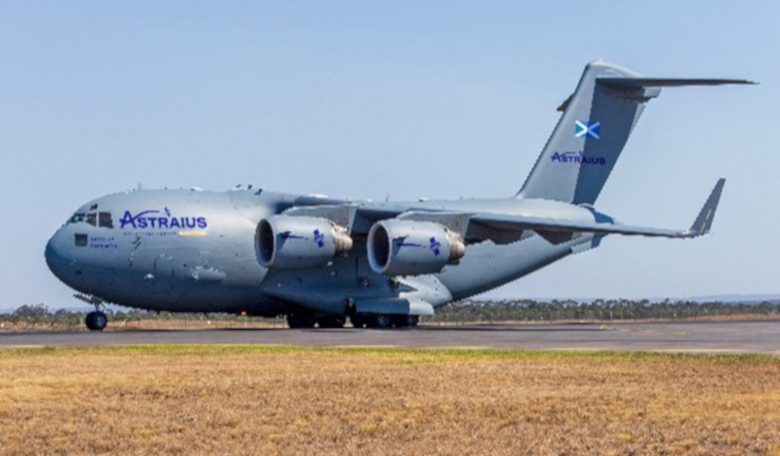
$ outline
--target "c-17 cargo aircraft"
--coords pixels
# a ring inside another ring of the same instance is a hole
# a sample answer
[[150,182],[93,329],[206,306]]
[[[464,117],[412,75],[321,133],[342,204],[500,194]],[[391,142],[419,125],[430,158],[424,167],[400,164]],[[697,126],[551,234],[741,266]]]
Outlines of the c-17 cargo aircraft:
[[49,268],[61,281],[77,291],[76,296],[96,306],[86,317],[87,328],[102,331],[108,323],[103,308],[108,303],[156,311],[185,312],[222,312],[258,316],[285,316],[290,328],[343,327],[348,317],[354,327],[385,328],[415,326],[420,316],[432,315],[436,307],[490,290],[524,276],[565,257],[597,247],[607,235],[620,235],[688,239],[709,233],[725,181],[720,178],[689,230],[647,228],[620,224],[594,206],[647,102],[667,87],[752,83],[746,80],[646,78],[624,68],[602,62],[588,63],[574,93],[559,108],[562,116],[520,191],[511,198],[407,202],[372,202],[299,195],[249,188],[220,192],[189,190],[138,190],[109,195],[84,204],[52,237],[44,252]]

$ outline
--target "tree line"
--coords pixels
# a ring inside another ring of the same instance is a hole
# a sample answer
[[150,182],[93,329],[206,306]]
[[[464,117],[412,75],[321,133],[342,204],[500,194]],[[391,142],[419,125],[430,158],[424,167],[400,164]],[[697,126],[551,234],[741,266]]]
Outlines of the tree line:
[[780,302],[741,303],[721,302],[674,301],[668,300],[653,302],[646,300],[605,300],[599,299],[588,302],[572,300],[558,300],[542,301],[528,299],[524,300],[467,300],[451,303],[437,309],[434,319],[441,322],[540,321],[573,321],[584,320],[605,321],[651,319],[685,319],[707,317],[754,315],[780,315]]
[[[668,300],[657,302],[646,300],[605,300],[599,299],[588,302],[572,300],[534,300],[530,299],[508,300],[465,300],[451,303],[436,309],[436,315],[426,321],[459,323],[513,321],[609,321],[655,319],[687,319],[707,317],[756,316],[780,316],[780,302],[767,301],[756,303],[677,301]],[[278,322],[277,318],[241,317],[230,314],[219,314],[152,312],[143,310],[107,308],[106,312],[110,320],[132,322],[146,320],[232,321],[236,320]],[[43,304],[21,306],[11,313],[0,315],[0,322],[37,324],[82,325],[87,312],[64,309],[51,310]]]

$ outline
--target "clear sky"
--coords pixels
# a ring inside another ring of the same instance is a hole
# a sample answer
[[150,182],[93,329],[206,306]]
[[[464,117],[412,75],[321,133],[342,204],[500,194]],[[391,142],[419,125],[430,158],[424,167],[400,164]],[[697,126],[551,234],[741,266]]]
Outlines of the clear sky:
[[521,185],[559,117],[555,108],[571,93],[586,62],[602,58],[650,76],[741,77],[760,81],[757,87],[666,89],[646,110],[598,202],[598,208],[629,224],[686,229],[719,176],[729,178],[711,237],[692,241],[609,237],[600,249],[568,259],[494,292],[490,296],[537,297],[679,297],[728,293],[770,293],[780,291],[780,207],[780,145],[777,139],[780,66],[780,2],[657,1],[651,2],[469,2],[443,1],[267,2],[64,2],[0,2],[0,207],[3,221],[0,239],[0,308],[42,302],[55,306],[74,306],[70,291],[48,272],[42,255],[47,239],[77,207],[91,198],[135,187],[202,187],[221,191],[241,182],[276,190],[356,198],[393,199],[512,196]]

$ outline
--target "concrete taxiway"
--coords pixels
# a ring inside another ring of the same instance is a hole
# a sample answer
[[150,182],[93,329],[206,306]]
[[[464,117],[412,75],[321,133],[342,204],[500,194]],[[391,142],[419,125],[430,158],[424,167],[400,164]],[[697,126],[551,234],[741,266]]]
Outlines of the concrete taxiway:
[[0,333],[0,348],[47,346],[67,347],[88,346],[116,346],[152,344],[274,344],[319,347],[359,346],[364,347],[434,347],[516,349],[651,351],[748,353],[780,354],[780,322],[761,322],[687,323],[654,323],[501,325],[427,326],[397,330],[314,329],[304,330],[275,329],[171,330],[146,330],[91,332],[84,331],[60,332]]

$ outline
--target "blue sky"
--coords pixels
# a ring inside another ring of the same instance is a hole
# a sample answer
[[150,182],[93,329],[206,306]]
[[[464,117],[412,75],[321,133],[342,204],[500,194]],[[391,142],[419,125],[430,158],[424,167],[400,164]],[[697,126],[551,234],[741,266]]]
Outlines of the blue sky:
[[0,308],[42,301],[52,306],[73,305],[72,294],[47,271],[43,258],[44,242],[79,205],[94,197],[134,187],[200,187],[222,190],[242,182],[270,189],[356,198],[391,199],[511,196],[520,187],[557,120],[556,107],[571,93],[586,62],[602,58],[650,76],[745,77],[762,83],[753,87],[670,89],[651,102],[597,204],[600,209],[629,224],[687,228],[718,177],[729,178],[712,236],[692,242],[613,237],[598,250],[569,259],[494,292],[490,296],[621,297],[707,295],[725,293],[770,293],[779,291],[780,239],[773,231],[780,224],[776,105],[779,100],[780,3],[774,2],[499,2],[24,2],[0,2],[0,207],[3,215]]

